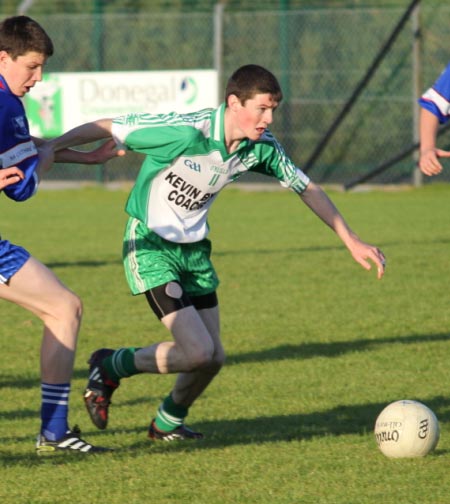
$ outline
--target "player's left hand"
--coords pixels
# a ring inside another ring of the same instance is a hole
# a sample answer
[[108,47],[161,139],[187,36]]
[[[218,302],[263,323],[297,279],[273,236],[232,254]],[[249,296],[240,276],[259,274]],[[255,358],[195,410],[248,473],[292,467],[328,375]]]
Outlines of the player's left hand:
[[355,261],[359,263],[365,270],[371,270],[372,267],[371,262],[373,262],[377,268],[377,278],[381,279],[385,272],[386,262],[386,258],[383,252],[378,248],[368,244],[358,239],[355,238],[349,249]]
[[15,167],[11,167],[5,168],[0,170],[0,190],[1,190],[8,186],[18,182],[24,179],[24,175],[22,171],[18,168],[14,166]]

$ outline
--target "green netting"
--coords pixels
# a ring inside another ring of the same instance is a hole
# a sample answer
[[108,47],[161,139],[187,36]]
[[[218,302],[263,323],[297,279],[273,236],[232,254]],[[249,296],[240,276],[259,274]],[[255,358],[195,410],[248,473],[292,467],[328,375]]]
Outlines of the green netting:
[[[309,2],[308,8],[296,9],[294,1],[252,2],[261,6],[259,10],[238,10],[229,3],[222,12],[222,85],[234,69],[249,62],[261,64],[271,69],[280,78],[286,98],[279,110],[272,129],[290,155],[300,166],[305,163],[349,98],[405,11],[410,2],[333,2],[337,8],[315,8],[320,2]],[[141,11],[132,13],[138,2],[121,2],[122,9],[117,8],[118,2],[104,3],[102,11],[87,9],[84,14],[67,12],[39,13],[38,6],[47,4],[36,0],[28,13],[42,23],[55,42],[56,52],[47,65],[47,71],[137,70],[212,69],[217,59],[215,52],[216,2],[197,2],[197,8],[185,13],[181,7],[189,2],[153,2],[143,2]],[[319,182],[344,183],[368,172],[414,143],[414,79],[418,77],[423,91],[430,86],[450,59],[448,46],[450,9],[446,2],[422,1],[420,9],[421,49],[417,76],[414,72],[412,21],[408,21],[374,75],[311,169],[310,175]],[[128,156],[96,171],[90,167],[72,166],[56,170],[51,174],[52,178],[109,180],[134,179],[139,165],[139,156]],[[416,164],[410,155],[375,178],[372,182],[383,183],[410,182]],[[450,142],[450,134],[446,133],[439,139],[442,147]],[[372,7],[376,3],[395,6]],[[370,8],[357,6],[371,4]]]

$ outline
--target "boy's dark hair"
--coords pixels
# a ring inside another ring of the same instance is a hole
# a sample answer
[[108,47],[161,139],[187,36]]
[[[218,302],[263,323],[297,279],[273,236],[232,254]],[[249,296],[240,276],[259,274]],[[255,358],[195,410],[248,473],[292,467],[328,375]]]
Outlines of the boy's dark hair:
[[0,51],[6,51],[13,60],[20,56],[24,55],[28,52],[36,52],[49,57],[53,54],[53,44],[50,38],[45,31],[37,22],[30,18],[22,15],[23,16],[16,16],[4,19],[0,24]]
[[247,100],[252,98],[257,94],[271,94],[274,100],[279,103],[282,99],[282,93],[280,85],[275,76],[268,70],[258,65],[252,64],[241,66],[229,78],[225,91],[225,103],[227,103],[229,95],[236,95],[243,105]]

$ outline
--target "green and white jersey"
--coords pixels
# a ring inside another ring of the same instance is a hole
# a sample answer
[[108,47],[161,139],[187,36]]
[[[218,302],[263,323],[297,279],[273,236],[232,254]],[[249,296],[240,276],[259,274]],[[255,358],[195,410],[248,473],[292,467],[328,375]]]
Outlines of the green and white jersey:
[[116,142],[130,150],[145,154],[146,156],[126,205],[127,213],[145,223],[148,227],[166,240],[179,243],[197,242],[206,237],[209,231],[207,220],[208,211],[221,189],[247,171],[258,172],[277,178],[283,186],[302,194],[310,180],[285,154],[281,146],[267,129],[258,141],[243,140],[236,151],[230,154],[226,150],[224,134],[224,121],[225,103],[218,108],[183,114],[131,114],[113,119],[112,132]]

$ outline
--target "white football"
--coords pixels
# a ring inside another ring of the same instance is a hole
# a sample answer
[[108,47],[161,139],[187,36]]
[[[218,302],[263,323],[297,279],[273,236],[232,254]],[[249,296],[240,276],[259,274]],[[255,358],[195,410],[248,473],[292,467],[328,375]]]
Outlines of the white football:
[[400,400],[390,404],[383,409],[376,420],[374,432],[377,444],[382,453],[386,456],[392,458],[423,457],[432,451],[436,446],[439,440],[440,432],[438,420],[432,410],[420,402],[411,400]]

